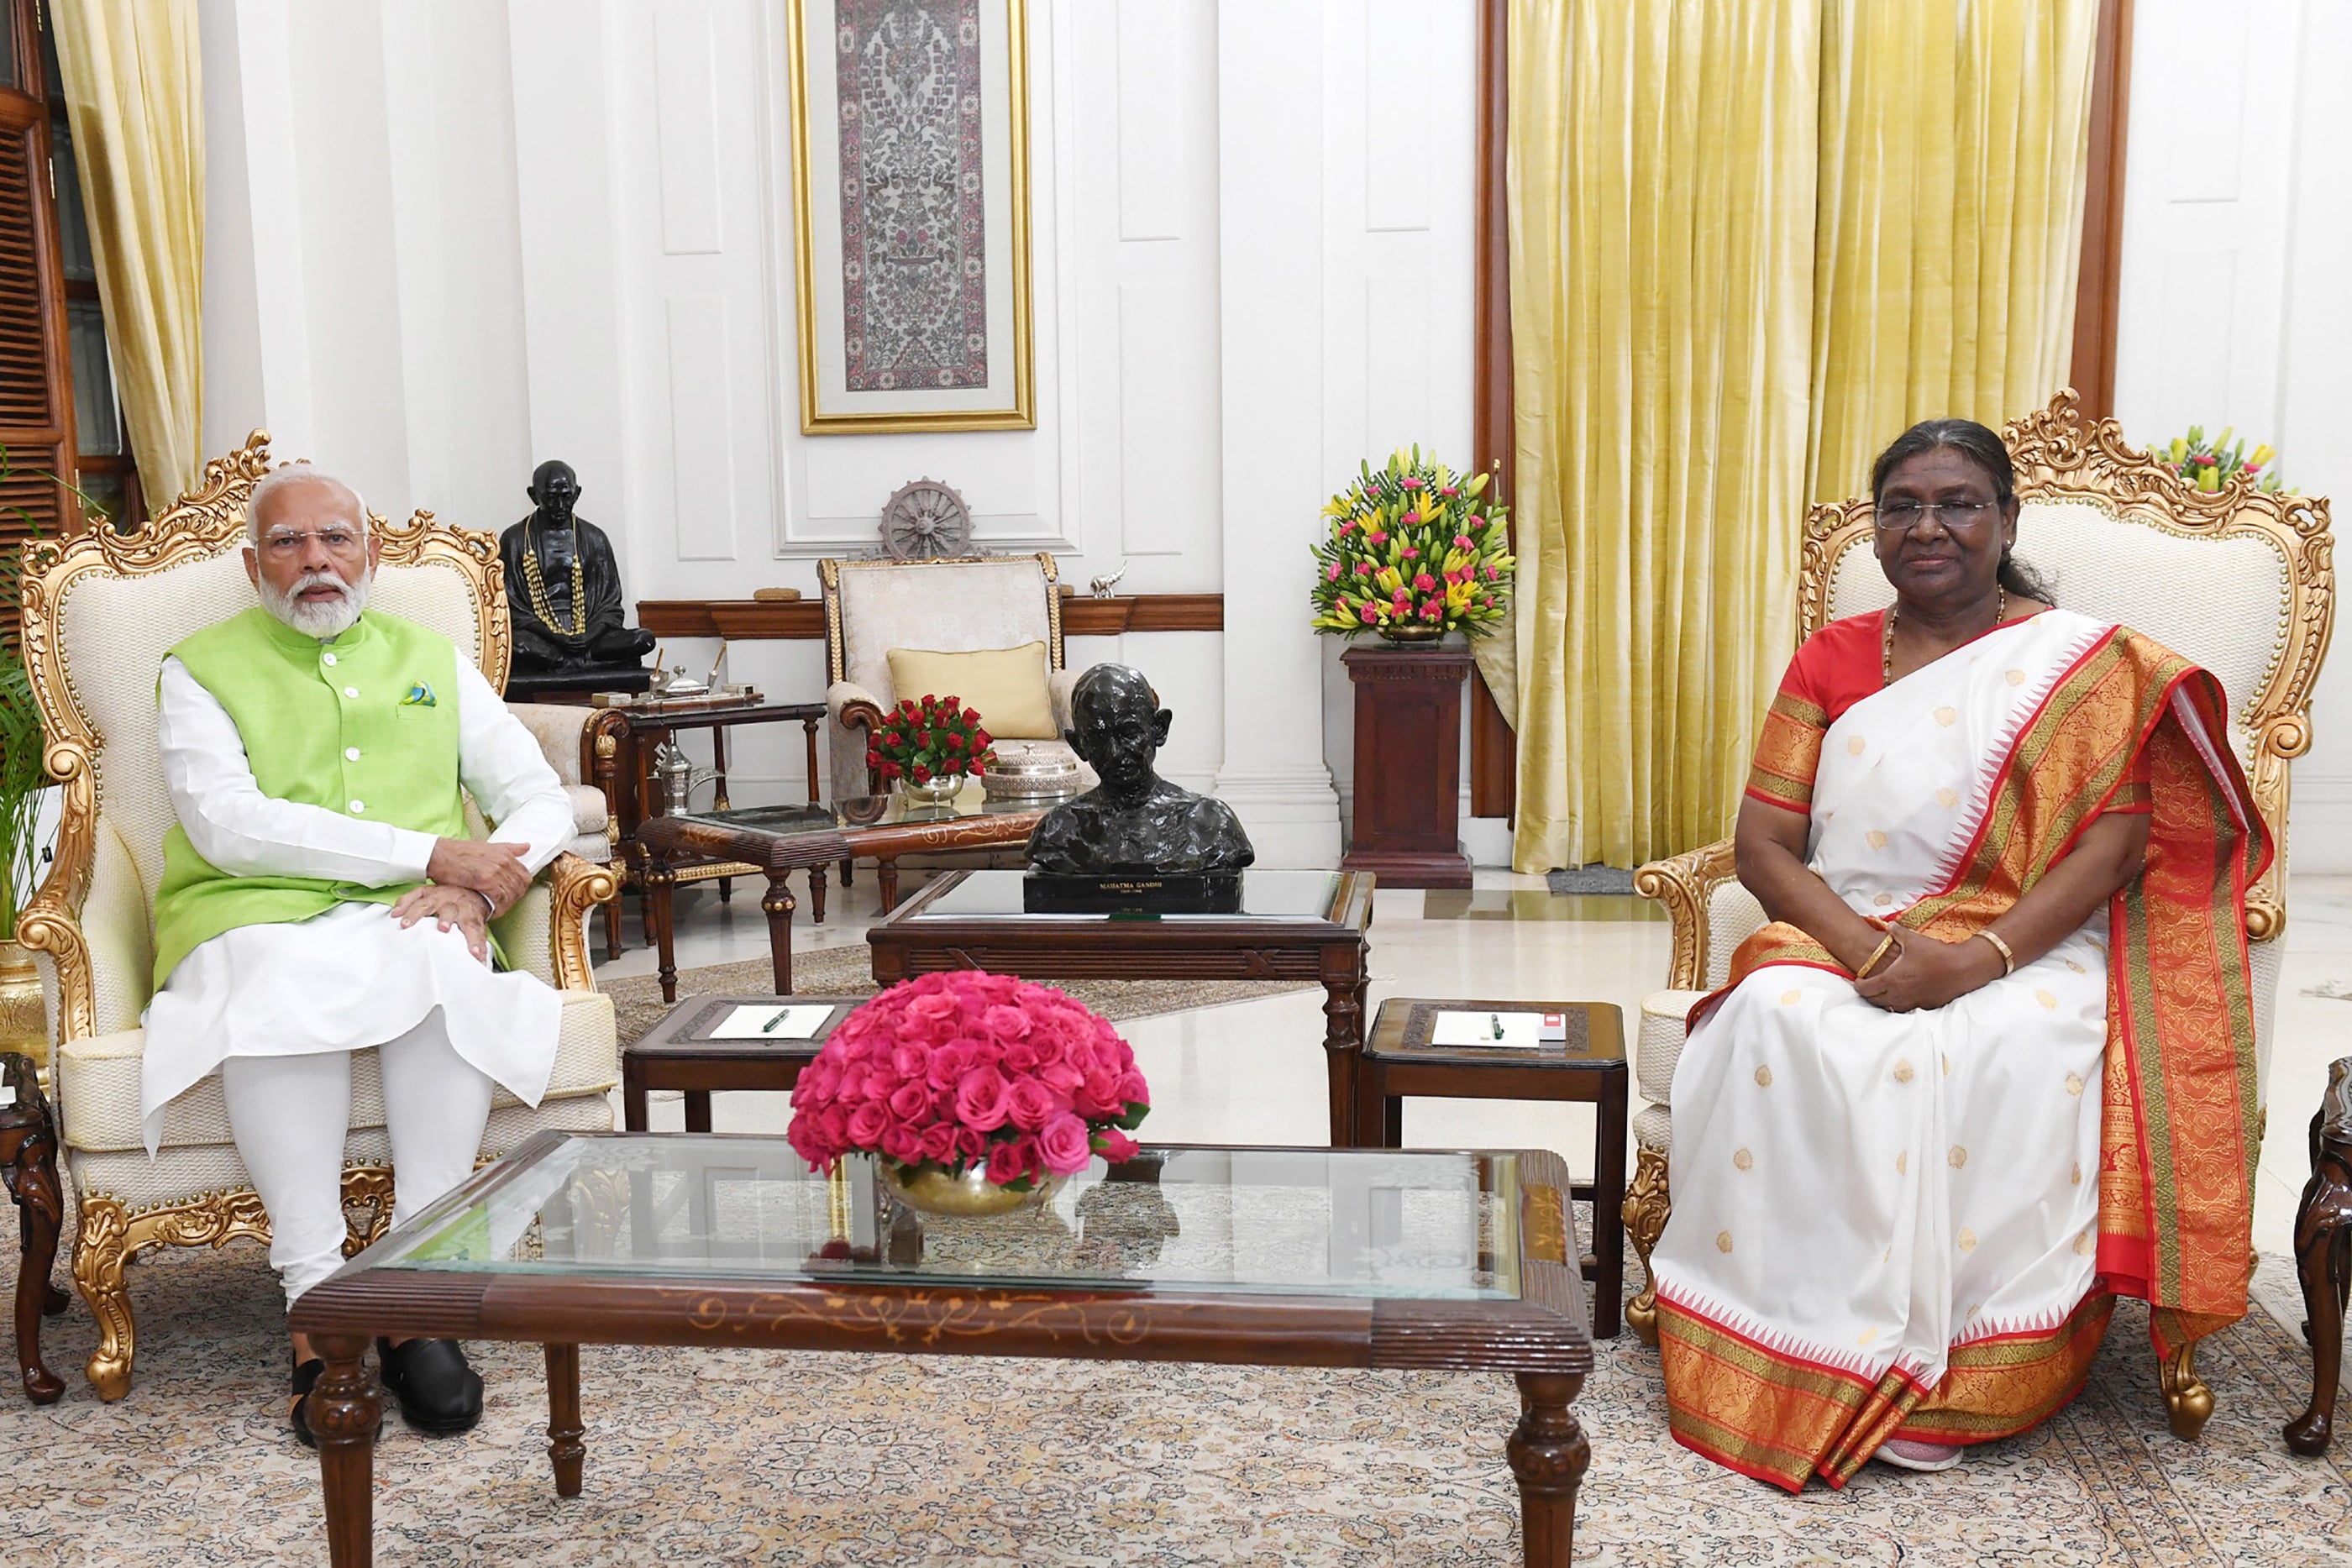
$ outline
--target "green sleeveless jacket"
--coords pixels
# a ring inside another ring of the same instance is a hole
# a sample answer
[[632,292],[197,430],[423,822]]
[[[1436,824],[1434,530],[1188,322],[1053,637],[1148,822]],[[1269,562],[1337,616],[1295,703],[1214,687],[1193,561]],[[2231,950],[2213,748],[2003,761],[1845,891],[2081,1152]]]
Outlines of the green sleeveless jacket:
[[[467,837],[459,779],[459,728],[455,647],[446,637],[415,622],[372,609],[341,636],[322,643],[257,607],[184,639],[171,652],[235,719],[255,777],[263,794],[441,837]],[[176,822],[164,838],[164,870],[156,894],[154,985],[160,989],[184,956],[203,942],[241,925],[308,921],[344,902],[394,903],[415,883],[376,886],[293,876],[234,876],[205,862]]]

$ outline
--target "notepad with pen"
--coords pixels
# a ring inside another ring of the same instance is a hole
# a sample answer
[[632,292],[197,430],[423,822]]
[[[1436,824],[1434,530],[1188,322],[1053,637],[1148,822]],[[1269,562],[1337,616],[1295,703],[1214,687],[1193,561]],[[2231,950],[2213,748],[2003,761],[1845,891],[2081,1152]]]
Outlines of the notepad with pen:
[[1428,1042],[1435,1046],[1558,1051],[1565,1040],[1566,1026],[1564,1014],[1521,1011],[1441,1009],[1433,1019]]
[[808,1040],[817,1037],[835,1010],[833,1005],[757,1004],[737,1006],[702,1038],[712,1040],[773,1040],[778,1041]]

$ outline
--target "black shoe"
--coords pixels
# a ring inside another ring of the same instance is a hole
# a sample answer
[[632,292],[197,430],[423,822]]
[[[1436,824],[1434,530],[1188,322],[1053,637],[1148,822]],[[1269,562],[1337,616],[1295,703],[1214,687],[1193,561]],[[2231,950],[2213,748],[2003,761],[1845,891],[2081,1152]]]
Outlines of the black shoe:
[[[317,1437],[308,1423],[306,1408],[307,1396],[324,1375],[325,1364],[322,1359],[315,1358],[294,1364],[292,1377],[291,1423],[298,1439],[306,1447],[316,1449]],[[376,1428],[381,1433],[381,1413]]]
[[399,1402],[404,1419],[411,1427],[432,1436],[452,1436],[473,1428],[481,1416],[484,1388],[479,1375],[470,1368],[457,1341],[414,1339],[397,1346],[380,1337],[376,1342],[384,1390]]

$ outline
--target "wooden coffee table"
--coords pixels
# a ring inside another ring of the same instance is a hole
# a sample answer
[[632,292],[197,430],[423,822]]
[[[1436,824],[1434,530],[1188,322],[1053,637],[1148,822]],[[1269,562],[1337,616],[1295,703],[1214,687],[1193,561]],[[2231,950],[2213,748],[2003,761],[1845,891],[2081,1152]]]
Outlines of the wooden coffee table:
[[1521,1494],[1525,1563],[1569,1568],[1576,1493],[1591,1451],[1570,1406],[1594,1363],[1581,1287],[1570,1252],[1567,1170],[1549,1152],[1448,1153],[1163,1147],[1073,1177],[1041,1215],[930,1221],[887,1202],[862,1156],[832,1179],[814,1175],[781,1139],[700,1134],[539,1134],[300,1298],[289,1318],[328,1364],[306,1411],[319,1442],[332,1564],[358,1568],[372,1558],[372,1461],[382,1397],[365,1355],[373,1336],[409,1334],[543,1343],[548,1371],[550,1456],[560,1497],[580,1494],[586,1448],[579,1389],[579,1345],[607,1343],[1509,1373],[1522,1410],[1504,1448]]
[[[698,1134],[710,1131],[712,1091],[789,1092],[835,1027],[865,997],[791,996],[695,996],[677,1004],[650,1031],[621,1051],[624,1125],[630,1133],[648,1130],[648,1093],[654,1090],[683,1091],[686,1131]],[[814,1035],[801,1039],[724,1040],[711,1038],[711,1031],[728,1019],[738,1006],[786,1005],[829,1007],[830,1015]]]
[[919,806],[900,794],[857,798],[828,805],[764,807],[648,817],[639,827],[664,1000],[676,1000],[673,915],[676,878],[673,862],[743,864],[765,876],[768,883],[761,906],[768,917],[776,992],[791,994],[791,925],[796,903],[787,884],[791,873],[805,870],[817,883],[835,862],[865,856],[878,860],[884,906],[895,902],[897,860],[903,855],[1022,845],[1055,800],[989,800],[976,780],[948,804]]
[[1034,979],[1092,978],[1307,981],[1325,987],[1330,1143],[1340,1147],[1354,1144],[1357,1056],[1363,1043],[1368,944],[1376,878],[1368,872],[1252,870],[1244,873],[1244,914],[1142,918],[1106,915],[1033,915],[1023,913],[1022,872],[954,872],[941,877],[868,930],[876,981],[886,986],[928,972],[973,967]]

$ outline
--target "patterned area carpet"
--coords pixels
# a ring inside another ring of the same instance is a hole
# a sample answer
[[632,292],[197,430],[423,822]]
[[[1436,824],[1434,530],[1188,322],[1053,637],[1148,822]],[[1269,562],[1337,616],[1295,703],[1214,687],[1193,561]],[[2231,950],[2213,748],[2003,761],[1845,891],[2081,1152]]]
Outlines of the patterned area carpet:
[[[1250,1000],[1318,987],[1287,982],[1229,982],[1179,980],[1072,980],[1050,982],[1110,1021]],[[814,995],[874,995],[871,949],[862,943],[793,954],[792,979],[795,991]],[[667,1010],[656,976],[598,979],[599,988],[614,998],[621,1043],[631,1043],[651,1030]],[[773,988],[772,961],[764,958],[679,971],[677,988],[679,998],[716,994],[763,995]]]
[[1552,894],[1559,895],[1590,894],[1613,894],[1631,895],[1633,892],[1633,871],[1595,863],[1581,868],[1555,868],[1546,873],[1548,887]]
[[[582,1354],[588,1452],[584,1495],[559,1501],[544,1455],[542,1367],[533,1348],[478,1346],[489,1396],[484,1425],[466,1438],[426,1440],[390,1418],[376,1459],[376,1561],[388,1564],[960,1565],[1245,1564],[1517,1564],[1517,1499],[1501,1448],[1517,1405],[1507,1377],[587,1347]],[[2044,1427],[1935,1477],[1871,1467],[1846,1490],[1790,1496],[1715,1469],[1667,1439],[1656,1358],[1629,1334],[1601,1348],[1599,1370],[1577,1406],[1595,1454],[1577,1519],[1579,1564],[2303,1564],[2352,1561],[2352,1477],[2341,1457],[2299,1460],[2283,1448],[2279,1425],[2302,1404],[2308,1364],[2298,1343],[2260,1308],[2201,1357],[2220,1407],[2200,1445],[2167,1434],[2139,1308],[2125,1305],[2084,1396]],[[133,1270],[141,1334],[137,1380],[128,1399],[101,1406],[77,1375],[95,1335],[79,1306],[51,1324],[48,1358],[69,1391],[46,1410],[0,1396],[0,1559],[16,1568],[310,1563],[325,1560],[317,1461],[284,1427],[285,1357],[276,1290],[257,1246],[158,1257]]]

